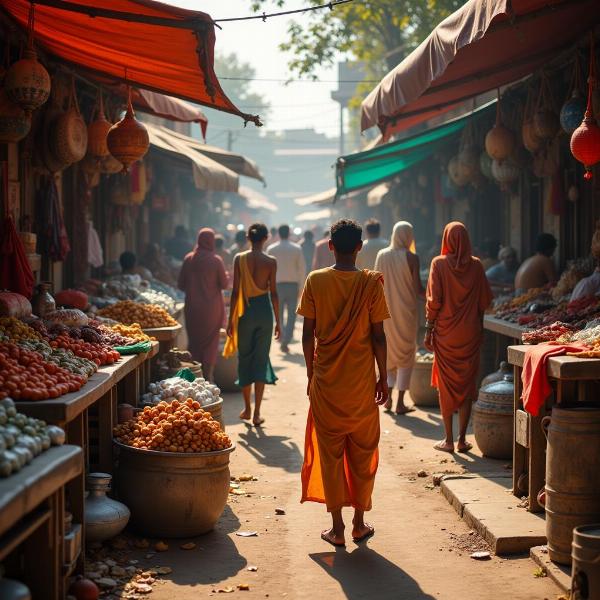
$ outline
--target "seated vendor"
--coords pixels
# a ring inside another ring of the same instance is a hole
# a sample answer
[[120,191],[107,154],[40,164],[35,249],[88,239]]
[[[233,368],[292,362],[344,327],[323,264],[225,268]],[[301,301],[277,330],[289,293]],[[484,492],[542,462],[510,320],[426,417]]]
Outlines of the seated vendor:
[[516,273],[514,286],[517,295],[533,288],[539,288],[556,282],[556,274],[554,264],[552,258],[557,246],[557,241],[553,235],[547,233],[543,233],[538,236],[536,243],[536,254],[524,261]]
[[502,247],[498,254],[498,258],[499,262],[486,270],[486,275],[491,286],[499,289],[496,291],[512,291],[514,281],[518,268],[518,264],[516,251],[511,247]]
[[591,253],[596,261],[596,268],[590,276],[584,278],[577,283],[571,295],[571,301],[586,297],[593,296],[600,294],[600,229],[597,224],[597,228],[592,238],[591,247]]
[[137,265],[137,257],[133,252],[125,251],[120,256],[119,260],[121,267],[122,275],[138,275],[147,280],[152,280],[152,273],[145,267]]

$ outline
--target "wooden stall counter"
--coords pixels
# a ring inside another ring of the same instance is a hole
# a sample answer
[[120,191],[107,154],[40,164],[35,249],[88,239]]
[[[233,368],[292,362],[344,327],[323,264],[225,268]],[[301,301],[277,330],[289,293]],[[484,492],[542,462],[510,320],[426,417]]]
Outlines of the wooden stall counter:
[[491,315],[484,315],[484,329],[518,341],[522,341],[522,335],[527,329],[512,322],[497,318]]
[[546,363],[546,371],[554,391],[553,396],[547,400],[536,417],[524,411],[521,399],[522,387],[521,376],[528,345],[517,345],[508,347],[508,362],[513,365],[515,370],[514,383],[514,433],[513,456],[513,493],[517,496],[527,495],[528,499],[528,509],[532,512],[540,512],[544,510],[537,500],[537,495],[544,486],[545,470],[546,439],[542,429],[542,419],[550,412],[553,405],[570,404],[585,401],[590,395],[589,384],[600,379],[600,359],[592,359],[563,356],[549,357]]
[[[0,481],[0,560],[6,569],[6,576],[20,580],[30,588],[34,600],[58,600],[64,598],[66,591],[66,580],[69,570],[65,562],[64,542],[65,532],[65,486],[83,474],[83,454],[81,448],[69,445],[51,448],[37,457],[20,471]],[[74,507],[70,507],[74,522],[83,525],[83,512]]]
[[178,325],[167,327],[153,328],[143,329],[144,333],[156,339],[159,343],[159,354],[164,354],[176,346],[177,339],[183,328],[181,324],[176,324]]

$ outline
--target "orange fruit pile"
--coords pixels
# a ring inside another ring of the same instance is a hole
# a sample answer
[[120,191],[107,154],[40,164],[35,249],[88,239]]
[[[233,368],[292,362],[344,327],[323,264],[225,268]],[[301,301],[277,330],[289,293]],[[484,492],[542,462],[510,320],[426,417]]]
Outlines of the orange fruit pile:
[[231,440],[221,429],[220,424],[212,418],[210,413],[201,409],[200,403],[189,398],[181,402],[175,400],[168,402],[162,401],[152,407],[147,406],[133,419],[115,427],[114,434],[117,441],[126,445],[145,450],[186,453],[207,452],[221,450],[231,447]]

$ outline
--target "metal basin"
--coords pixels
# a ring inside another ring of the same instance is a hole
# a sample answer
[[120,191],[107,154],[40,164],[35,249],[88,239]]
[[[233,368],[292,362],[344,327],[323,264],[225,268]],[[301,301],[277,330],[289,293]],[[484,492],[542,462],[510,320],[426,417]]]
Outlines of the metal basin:
[[410,396],[416,406],[433,407],[439,406],[438,393],[437,389],[431,386],[431,377],[433,362],[421,362],[417,361],[414,366],[411,377],[409,389]]
[[230,486],[229,458],[236,446],[220,451],[201,453],[174,453],[135,449],[113,440],[116,455],[115,480],[119,499],[127,505],[131,512],[131,525],[144,536],[171,538],[190,537],[206,533],[214,528],[226,505]]

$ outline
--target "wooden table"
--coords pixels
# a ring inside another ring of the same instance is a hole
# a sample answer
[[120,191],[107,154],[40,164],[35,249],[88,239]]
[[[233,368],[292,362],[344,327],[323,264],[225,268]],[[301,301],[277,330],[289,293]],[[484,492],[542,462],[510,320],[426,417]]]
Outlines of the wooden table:
[[484,315],[484,329],[504,336],[520,342],[522,341],[522,335],[527,329],[514,323],[501,319],[495,317],[491,315]]
[[161,355],[166,353],[176,345],[176,341],[182,329],[181,323],[174,326],[155,328],[143,329],[144,333],[156,339],[159,343],[159,354]]
[[[31,589],[33,600],[62,600],[66,594],[66,577],[68,573],[64,564],[65,508],[65,486],[79,479],[83,471],[83,451],[76,446],[67,445],[51,448],[37,457],[19,472],[5,479],[0,480],[0,561],[6,569],[6,576],[20,580]],[[82,507],[70,507],[74,523],[84,524]]]
[[[531,346],[520,345],[508,347],[508,362],[513,365],[515,370],[514,383],[514,414],[513,493],[520,497],[526,488],[531,512],[541,512],[545,509],[537,502],[537,494],[543,488],[545,480],[545,463],[546,439],[542,430],[541,421],[551,410],[552,405],[570,404],[585,401],[589,393],[588,384],[600,379],[600,359],[590,359],[564,356],[550,357],[547,362],[547,374],[554,389],[553,397],[549,398],[541,409],[539,415],[535,417],[523,410],[521,399],[522,388],[521,373],[527,349]],[[526,479],[527,485],[522,485]]]

